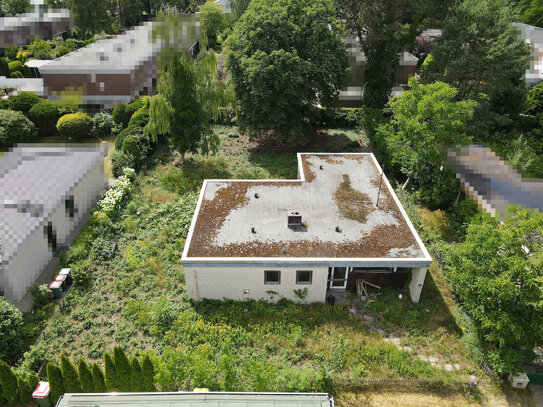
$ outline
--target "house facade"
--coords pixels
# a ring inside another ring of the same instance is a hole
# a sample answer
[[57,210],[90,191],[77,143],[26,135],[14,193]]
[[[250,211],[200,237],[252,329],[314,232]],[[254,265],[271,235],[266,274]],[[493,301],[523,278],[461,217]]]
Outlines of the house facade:
[[104,175],[104,155],[108,153],[105,147],[47,147],[35,145],[19,145],[0,158],[0,294],[17,304],[25,296],[27,287],[36,281],[45,268],[58,253],[60,248],[70,243],[72,233],[85,221],[89,211],[107,185]]
[[371,153],[341,154],[325,154],[306,153],[298,155],[299,180],[208,180],[204,181],[182,258],[188,295],[192,299],[276,300],[282,297],[307,303],[324,302],[329,295],[342,296],[348,290],[356,288],[360,280],[382,287],[389,286],[401,288],[407,285],[413,302],[419,301],[427,269],[432,260],[375,158]]

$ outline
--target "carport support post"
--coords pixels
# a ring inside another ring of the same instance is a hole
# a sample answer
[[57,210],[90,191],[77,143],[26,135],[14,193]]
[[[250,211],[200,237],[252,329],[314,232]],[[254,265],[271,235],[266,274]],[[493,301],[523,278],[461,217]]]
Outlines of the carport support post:
[[412,273],[411,280],[409,286],[410,294],[411,298],[414,303],[418,303],[419,301],[425,278],[427,272],[427,268],[413,268],[411,272]]

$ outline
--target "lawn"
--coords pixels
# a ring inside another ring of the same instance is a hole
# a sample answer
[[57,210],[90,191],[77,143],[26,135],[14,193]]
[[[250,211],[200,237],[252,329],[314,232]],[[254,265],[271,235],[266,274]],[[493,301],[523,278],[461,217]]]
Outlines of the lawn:
[[[438,391],[424,396],[440,405],[465,405],[479,398],[500,405],[507,398],[502,389],[491,385],[462,346],[463,331],[451,313],[452,297],[438,266],[432,267],[419,304],[411,304],[407,290],[383,290],[370,296],[368,302],[331,306],[320,304],[304,306],[285,301],[273,305],[262,302],[205,301],[196,305],[187,300],[180,258],[202,181],[207,178],[295,178],[297,174],[296,150],[275,147],[271,141],[259,145],[238,134],[236,127],[215,127],[221,138],[220,152],[214,157],[188,156],[183,170],[178,167],[179,156],[161,145],[150,159],[149,169],[138,175],[131,194],[115,218],[96,217],[91,220],[68,253],[64,262],[90,277],[88,284],[76,286],[52,319],[44,334],[23,358],[23,368],[37,370],[45,359],[57,362],[61,351],[76,360],[80,357],[101,361],[104,353],[121,344],[129,355],[140,355],[150,350],[155,357],[160,388],[166,390],[190,390],[195,387],[208,387],[213,390],[258,391],[333,391],[339,405],[390,405],[398,396],[388,388],[374,390],[362,388],[358,378],[379,379],[422,379],[439,381]],[[355,130],[328,130],[305,151],[367,151],[367,139]],[[453,382],[469,382],[474,374],[481,383],[482,394],[473,395]],[[524,394],[507,396],[524,400]],[[388,395],[391,403],[381,401]]]

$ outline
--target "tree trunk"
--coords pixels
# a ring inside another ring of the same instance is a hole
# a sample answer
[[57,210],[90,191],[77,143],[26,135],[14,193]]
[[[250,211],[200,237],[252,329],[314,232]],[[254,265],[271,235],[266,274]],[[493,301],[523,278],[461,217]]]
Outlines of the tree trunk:
[[402,187],[402,191],[405,190],[410,180],[411,176],[412,175],[408,176],[407,180],[406,181],[403,185]]

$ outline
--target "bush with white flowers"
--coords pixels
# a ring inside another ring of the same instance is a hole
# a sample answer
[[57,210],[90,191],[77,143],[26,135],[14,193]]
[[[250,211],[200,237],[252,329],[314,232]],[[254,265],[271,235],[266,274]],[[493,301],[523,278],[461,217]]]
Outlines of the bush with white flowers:
[[135,170],[130,168],[125,168],[123,171],[123,175],[118,178],[103,195],[102,199],[98,203],[98,207],[99,211],[109,216],[113,215],[119,207],[122,201],[128,193],[131,185],[131,181],[135,178]]

